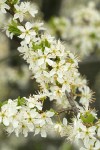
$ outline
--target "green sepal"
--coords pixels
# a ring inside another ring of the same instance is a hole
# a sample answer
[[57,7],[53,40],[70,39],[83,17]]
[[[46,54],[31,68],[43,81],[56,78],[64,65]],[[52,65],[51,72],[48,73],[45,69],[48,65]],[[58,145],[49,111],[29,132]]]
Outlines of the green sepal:
[[51,107],[50,111],[53,112],[55,113],[53,114],[57,114],[57,112],[53,109]]
[[38,27],[33,27],[33,29],[34,29],[37,34],[39,30],[39,28]]
[[67,62],[74,64],[72,63],[74,63],[73,59],[69,58],[67,58]]
[[43,97],[39,99],[42,101],[43,103],[46,99],[46,96]]

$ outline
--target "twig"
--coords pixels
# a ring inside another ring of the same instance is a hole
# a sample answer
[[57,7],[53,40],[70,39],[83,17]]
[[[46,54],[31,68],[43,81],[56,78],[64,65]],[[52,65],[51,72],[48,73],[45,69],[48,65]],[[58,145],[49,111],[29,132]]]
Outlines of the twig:
[[68,112],[67,113],[72,111],[74,110],[70,107],[66,108],[58,111],[57,113],[60,114],[64,112]]
[[14,16],[14,11],[13,13],[12,9],[8,10],[6,10],[7,12],[13,16]]
[[[7,12],[13,16],[14,16],[14,12],[11,8],[10,10],[6,10]],[[20,19],[16,19],[18,23],[22,26],[25,26],[18,20]]]
[[75,113],[77,115],[79,111],[77,107],[76,106],[75,102],[74,101],[72,93],[68,93],[66,89],[65,93],[70,105],[71,105],[72,109]]

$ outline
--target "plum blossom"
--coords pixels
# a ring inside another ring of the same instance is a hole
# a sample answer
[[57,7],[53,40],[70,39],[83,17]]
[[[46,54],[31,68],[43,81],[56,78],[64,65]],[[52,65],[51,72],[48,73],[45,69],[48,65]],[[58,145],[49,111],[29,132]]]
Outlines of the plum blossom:
[[6,3],[7,0],[0,0],[0,10],[2,13],[6,13],[6,9],[9,10],[10,8]]
[[30,42],[31,38],[35,36],[36,34],[37,33],[33,30],[32,29],[33,25],[29,22],[28,21],[25,25],[25,29],[23,26],[18,26],[18,28],[22,33],[19,37],[19,38],[24,39],[25,39],[26,43],[28,44]]
[[16,13],[14,15],[14,19],[19,19],[21,23],[23,21],[24,17],[25,16],[27,12],[31,15],[32,15],[33,18],[38,11],[34,8],[35,9],[33,9],[30,4],[30,2],[21,2],[21,3],[19,6],[18,4],[14,5],[15,9],[16,9]]
[[[52,126],[53,124],[52,119],[50,119],[54,116],[54,112],[50,111],[48,111],[41,113],[43,106],[44,105],[40,102],[38,102],[39,98],[41,100],[43,100],[44,96],[45,95],[42,94],[34,96],[34,98],[29,97],[29,100],[25,97],[24,99],[25,103],[23,105],[19,106],[19,99],[16,99],[12,101],[10,98],[7,103],[8,104],[4,104],[1,108],[0,115],[0,123],[3,123],[6,127],[6,131],[10,134],[14,132],[15,132],[16,136],[20,136],[18,135],[22,134],[26,137],[27,137],[29,132],[33,132],[36,136],[37,131],[39,133],[41,133],[42,137],[46,136],[47,134],[46,135],[47,126]],[[31,103],[32,105],[32,106],[30,105]],[[29,101],[29,105],[28,102]]]

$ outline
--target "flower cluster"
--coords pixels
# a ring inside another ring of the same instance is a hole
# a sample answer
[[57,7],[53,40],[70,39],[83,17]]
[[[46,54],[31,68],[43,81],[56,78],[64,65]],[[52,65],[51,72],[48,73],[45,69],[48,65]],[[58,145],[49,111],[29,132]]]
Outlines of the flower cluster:
[[18,19],[14,21],[10,21],[7,31],[7,35],[12,38],[13,35],[16,35],[24,41],[21,42],[21,46],[18,49],[21,54],[22,54],[24,59],[26,60],[29,65],[29,69],[33,72],[33,76],[40,85],[41,90],[47,94],[51,101],[52,100],[57,100],[57,103],[62,105],[62,103],[65,103],[64,107],[67,107],[68,103],[66,100],[65,91],[66,89],[69,93],[73,88],[74,92],[79,86],[80,88],[80,84],[77,79],[78,77],[79,79],[80,75],[77,68],[78,68],[78,62],[76,57],[69,51],[67,51],[60,41],[56,41],[53,37],[45,32],[41,35],[39,33],[46,29],[44,29],[43,24],[39,23],[35,23],[27,22],[26,21],[25,26],[19,25]]
[[51,19],[50,20],[46,25],[52,35],[55,35],[57,39],[58,38],[64,39],[68,38],[69,35],[68,32],[70,29],[71,23],[69,19],[64,17],[54,17]]
[[[23,54],[24,59],[28,62],[29,66],[29,69],[31,69],[34,77],[39,84],[40,84],[41,90],[45,91],[48,95],[50,99],[51,100],[52,100],[56,99],[59,104],[61,103],[63,99],[66,99],[65,92],[66,88],[69,93],[71,90],[73,86],[78,87],[79,85],[76,80],[78,78],[79,74],[77,68],[77,62],[75,59],[74,55],[69,52],[70,51],[65,51],[65,47],[62,45],[60,41],[55,41],[51,36],[43,35],[41,36],[41,40],[38,36],[38,38],[32,36],[32,43],[28,44],[26,42],[26,37],[28,37],[30,33],[34,33],[31,31],[30,30],[27,36],[26,34],[24,45],[22,41],[20,48],[19,46],[18,50]],[[21,33],[21,34],[19,37],[24,34],[25,33]],[[28,39],[27,42],[29,42]]]
[[[86,119],[86,120],[84,119],[82,123],[82,120],[79,118],[78,118],[74,120],[73,132],[72,136],[74,136],[69,138],[74,138],[74,139],[77,143],[79,139],[80,140],[81,139],[83,141],[84,147],[80,149],[88,150],[93,149],[97,150],[100,149],[99,133],[98,127],[99,128],[100,128],[100,124],[96,125],[97,124],[89,126],[88,121],[90,118],[92,123],[93,115],[91,115],[91,112]],[[87,121],[87,125],[86,127],[84,124],[85,120],[86,122]],[[85,115],[84,118],[86,117]]]
[[56,17],[50,21],[49,26],[52,28],[53,32],[51,32],[67,42],[67,47],[71,47],[69,48],[73,50],[72,51],[78,54],[81,58],[86,58],[84,57],[89,56],[95,49],[95,52],[99,52],[97,51],[100,50],[100,42],[99,44],[100,38],[99,34],[100,30],[100,14],[98,10],[95,7],[94,3],[89,3],[89,5],[87,6],[83,6],[79,8],[73,12],[72,13],[71,19],[63,17],[63,22],[67,22],[65,23],[63,23],[63,30],[60,29],[61,26],[62,28],[62,18],[56,18]]
[[[20,98],[13,100],[8,100],[6,104],[1,104],[0,118],[0,122],[5,125],[8,133],[16,132],[15,133],[18,137],[20,133],[24,134],[25,138],[29,132],[34,132],[34,135],[40,133],[42,137],[46,137],[46,133],[51,127],[60,133],[61,136],[67,136],[70,141],[74,140],[76,143],[80,140],[82,140],[84,145],[84,149],[90,149],[92,145],[92,147],[96,149],[99,147],[100,141],[97,139],[100,135],[99,130],[100,132],[100,124],[97,117],[95,112],[89,108],[89,103],[92,99],[92,93],[87,84],[86,80],[81,77],[78,71],[78,62],[77,57],[72,54],[69,50],[66,50],[65,46],[58,40],[56,42],[55,38],[48,34],[42,23],[36,22],[37,23],[29,22],[23,22],[24,16],[27,11],[30,14],[34,17],[37,12],[38,11],[29,9],[31,3],[27,2],[25,3],[16,1],[13,5],[14,11],[11,4],[11,10],[14,14],[12,19],[8,23],[7,31],[6,32],[8,36],[12,38],[14,35],[21,39],[20,47],[18,47],[18,51],[20,52],[24,59],[29,65],[29,68],[32,72],[33,76],[39,84],[40,88],[40,93],[36,95],[30,96],[29,98],[23,97],[25,98]],[[58,123],[53,123],[51,118],[55,115],[59,116],[60,111],[55,111],[51,110],[47,111],[43,111],[43,107],[44,101],[48,97],[52,102],[54,99],[59,106],[66,111],[70,108],[76,116],[70,124],[65,117],[62,124],[61,122]],[[79,102],[76,100],[79,99]]]
[[67,136],[69,141],[73,142],[73,140],[75,144],[79,145],[80,141],[81,142],[83,146],[79,149],[82,150],[91,150],[91,149],[95,150],[99,150],[100,148],[100,140],[99,142],[100,134],[100,121],[96,122],[97,118],[97,114],[96,114],[95,110],[91,110],[87,109],[89,110],[82,109],[82,111],[80,108],[81,113],[78,114],[76,118],[73,118],[72,126],[71,126],[68,124],[66,119],[64,117],[63,122],[62,124],[57,124],[55,125],[55,129],[59,132],[61,136]]
[[71,37],[75,39],[73,40],[72,41],[73,46],[80,50],[80,54],[82,57],[87,56],[92,52],[93,52],[95,48],[98,49],[100,49],[100,43],[99,45],[100,38],[99,34],[100,28],[100,15],[99,11],[95,9],[94,3],[89,3],[88,7],[85,7],[81,8],[74,12],[73,17],[73,23],[74,21],[73,25],[74,25],[72,29]]
[[34,8],[33,10],[33,6],[32,8],[29,2],[22,2],[20,5],[16,4],[14,5],[15,11],[14,17],[15,21],[17,19],[21,20],[19,21],[22,22],[24,18],[25,14],[26,16],[28,12],[32,17],[35,17],[35,13],[36,15],[38,11]]
[[25,137],[27,136],[29,132],[33,132],[34,134],[35,135],[40,133],[42,137],[46,137],[46,132],[47,128],[51,128],[49,127],[53,125],[51,118],[54,114],[54,112],[50,111],[42,112],[42,108],[43,102],[42,102],[45,97],[45,95],[43,94],[39,95],[34,95],[33,97],[25,98],[19,98],[12,101],[13,100],[9,99],[6,105],[5,103],[2,107],[1,105],[0,118],[0,123],[4,124],[5,128],[6,126],[6,130],[10,135],[13,132],[15,132],[16,136],[19,136],[19,134],[23,134]]

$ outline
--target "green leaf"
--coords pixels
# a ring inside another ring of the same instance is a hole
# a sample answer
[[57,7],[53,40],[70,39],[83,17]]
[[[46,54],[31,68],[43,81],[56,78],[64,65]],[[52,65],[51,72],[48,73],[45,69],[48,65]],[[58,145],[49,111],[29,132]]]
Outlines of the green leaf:
[[7,0],[8,3],[13,5],[18,3],[20,1],[18,0]]
[[84,123],[93,123],[95,119],[95,117],[89,112],[88,111],[85,115],[81,115],[81,118]]
[[39,49],[41,49],[41,45],[40,45],[33,43],[32,46],[33,50],[35,51]]
[[44,45],[49,48],[50,48],[50,44],[47,40],[46,38],[44,42],[46,43]]
[[17,23],[16,22],[12,20],[11,24],[9,26],[8,30],[15,35],[17,35],[17,36],[21,34],[21,32],[17,27]]
[[15,35],[17,35],[17,36],[21,34],[20,30],[17,28],[11,25],[10,25],[8,30]]
[[12,4],[17,4],[19,1],[20,0],[12,0]]
[[24,98],[20,98],[20,95],[18,98],[18,106],[26,105],[25,104],[25,99]]
[[8,103],[7,99],[6,101],[5,101],[1,104],[4,105]]
[[33,27],[33,29],[36,30],[34,31],[38,33],[39,29],[38,27]]

